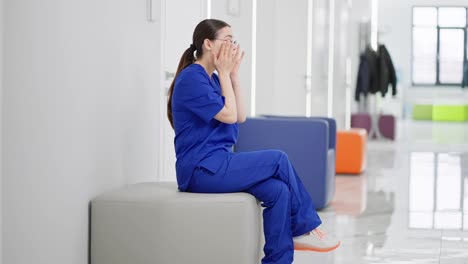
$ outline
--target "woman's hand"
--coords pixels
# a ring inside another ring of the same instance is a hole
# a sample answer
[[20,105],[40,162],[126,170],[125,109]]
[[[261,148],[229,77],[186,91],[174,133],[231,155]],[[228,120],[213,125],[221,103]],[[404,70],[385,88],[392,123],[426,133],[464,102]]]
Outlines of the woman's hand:
[[240,65],[245,54],[245,53],[243,50],[241,53],[240,45],[237,45],[236,49],[235,50],[234,59],[235,57],[234,62],[235,62],[230,74],[232,78],[238,77],[238,73],[240,66]]
[[235,53],[233,50],[233,45],[230,43],[223,42],[220,47],[217,53],[217,54],[213,52],[214,62],[215,67],[219,74],[227,74],[229,75],[232,71],[235,64]]

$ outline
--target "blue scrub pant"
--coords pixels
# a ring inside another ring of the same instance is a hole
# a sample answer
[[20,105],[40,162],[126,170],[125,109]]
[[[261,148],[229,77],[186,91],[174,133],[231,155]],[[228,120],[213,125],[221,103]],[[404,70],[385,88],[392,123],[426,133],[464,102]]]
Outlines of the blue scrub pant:
[[264,208],[263,212],[265,241],[264,251],[265,256],[262,260],[262,264],[289,264],[293,263],[294,250],[292,237],[302,235],[314,229],[322,223],[314,207],[311,198],[290,162],[285,152],[274,150],[260,151],[234,153],[225,159],[219,170],[213,173],[202,167],[196,167],[187,191],[201,193],[213,193],[246,192],[251,194],[261,201]]

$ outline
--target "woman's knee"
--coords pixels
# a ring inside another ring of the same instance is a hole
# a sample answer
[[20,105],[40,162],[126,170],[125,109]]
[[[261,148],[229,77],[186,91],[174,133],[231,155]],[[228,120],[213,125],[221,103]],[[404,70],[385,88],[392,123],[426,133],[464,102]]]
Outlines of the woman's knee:
[[273,149],[275,150],[269,150],[270,154],[272,154],[278,162],[278,163],[285,162],[289,162],[289,158],[286,152],[285,152],[281,150]]
[[265,192],[264,199],[261,199],[265,206],[269,207],[279,202],[289,202],[290,198],[290,192],[288,186],[282,181],[275,179],[271,179],[265,182],[264,191]]
[[278,166],[278,170],[282,171],[287,170],[290,165],[290,161],[288,156],[285,152],[281,151],[278,151],[279,158],[278,158],[277,162]]
[[287,153],[281,150],[272,150],[274,151],[276,155],[278,155],[279,158],[284,158],[288,159],[288,157]]

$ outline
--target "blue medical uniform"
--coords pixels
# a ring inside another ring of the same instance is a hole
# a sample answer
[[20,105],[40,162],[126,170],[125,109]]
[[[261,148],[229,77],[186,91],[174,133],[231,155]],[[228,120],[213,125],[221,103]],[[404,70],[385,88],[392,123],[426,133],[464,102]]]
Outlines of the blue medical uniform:
[[310,197],[285,153],[277,150],[268,150],[233,153],[232,148],[237,141],[238,131],[238,125],[219,122],[213,117],[224,107],[224,101],[218,76],[214,73],[211,78],[200,64],[191,64],[181,71],[176,79],[172,97],[172,112],[175,131],[176,167],[178,185],[181,191],[208,193],[246,192],[253,195],[262,202],[264,223],[265,244],[264,249],[265,256],[262,260],[262,264],[292,264],[294,251],[292,237],[304,234],[316,228],[321,222]]

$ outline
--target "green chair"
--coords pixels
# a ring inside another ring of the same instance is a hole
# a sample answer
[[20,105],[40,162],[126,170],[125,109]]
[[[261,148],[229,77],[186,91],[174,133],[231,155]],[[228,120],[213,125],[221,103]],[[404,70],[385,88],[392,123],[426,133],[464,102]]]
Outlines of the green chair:
[[433,106],[429,104],[415,104],[414,106],[413,104],[412,117],[415,120],[432,120],[432,118]]
[[432,117],[434,121],[442,121],[463,122],[468,120],[468,118],[467,105],[434,105],[433,108]]
[[466,105],[465,106],[465,119],[467,122],[468,118],[468,104]]

